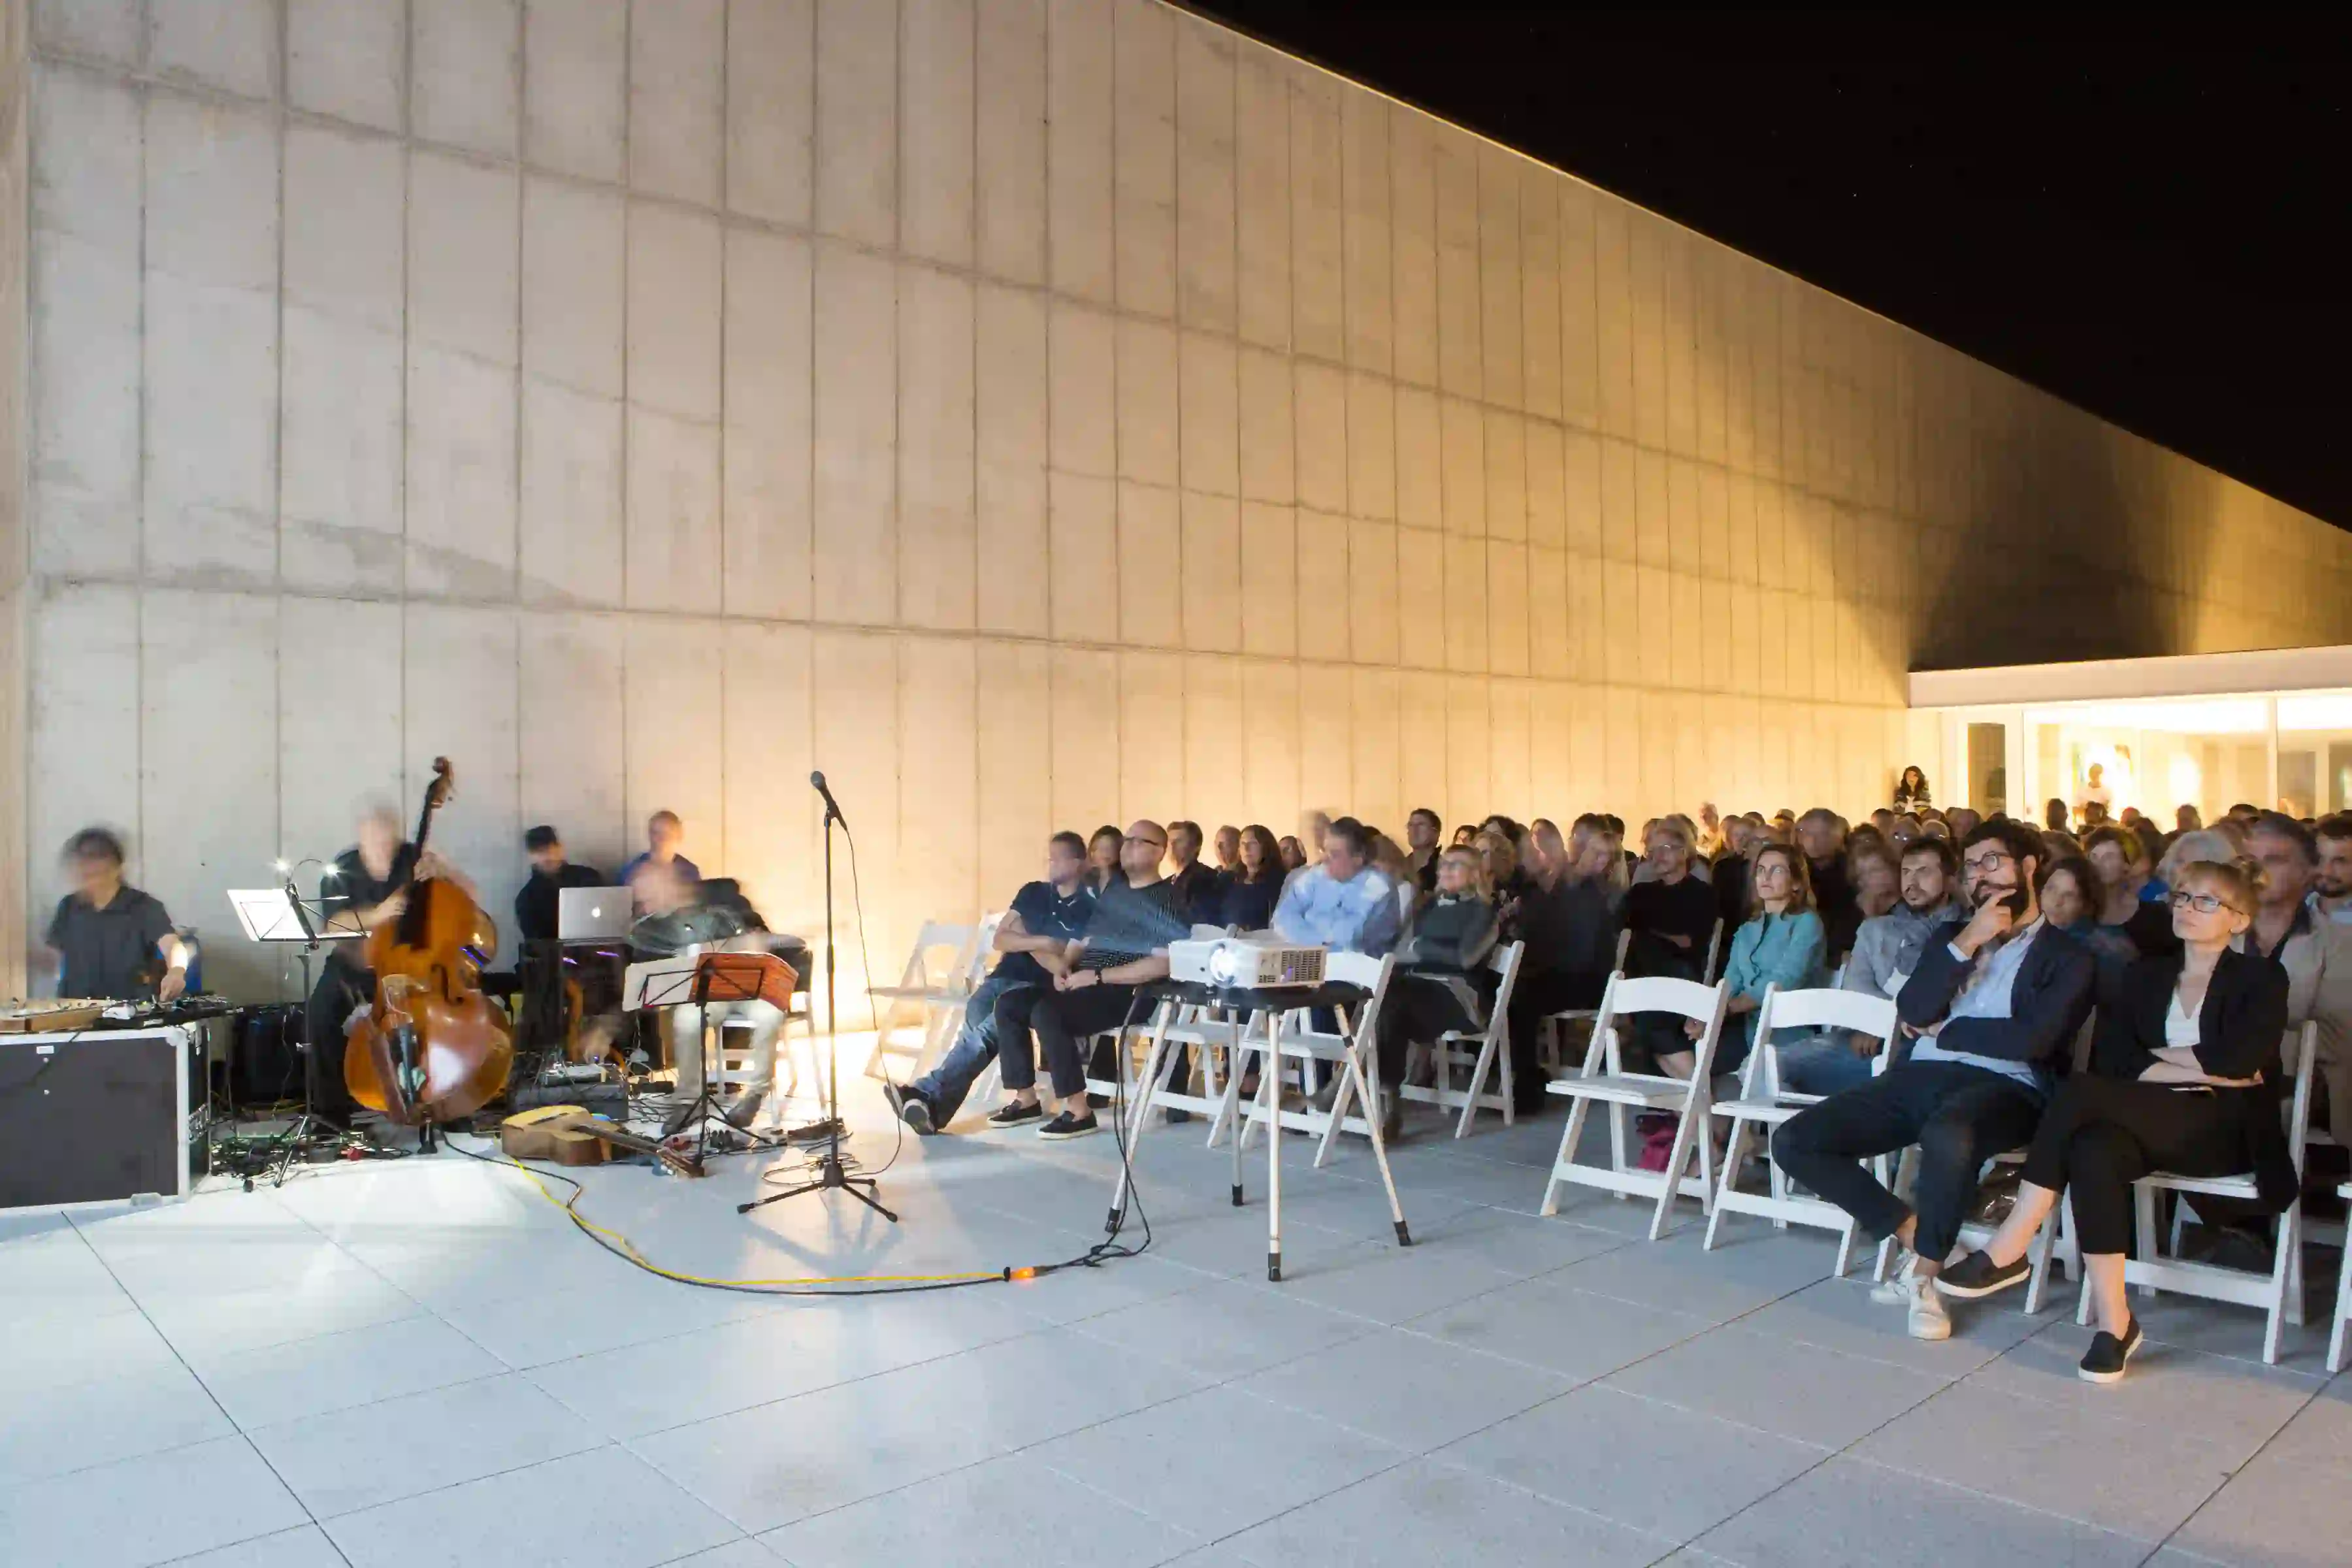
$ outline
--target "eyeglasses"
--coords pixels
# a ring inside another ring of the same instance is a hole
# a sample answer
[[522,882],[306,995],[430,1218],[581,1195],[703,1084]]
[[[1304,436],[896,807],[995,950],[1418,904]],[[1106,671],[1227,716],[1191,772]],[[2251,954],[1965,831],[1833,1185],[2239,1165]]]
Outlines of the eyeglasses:
[[2170,896],[2170,902],[2173,908],[2190,908],[2199,912],[2211,914],[2226,908],[2237,912],[2235,907],[2218,896],[2202,893],[2192,893],[2185,891],[2174,891]]
[[2014,858],[2002,850],[1970,858],[1963,862],[1963,869],[1970,875],[1983,875],[2004,864],[2014,863]]

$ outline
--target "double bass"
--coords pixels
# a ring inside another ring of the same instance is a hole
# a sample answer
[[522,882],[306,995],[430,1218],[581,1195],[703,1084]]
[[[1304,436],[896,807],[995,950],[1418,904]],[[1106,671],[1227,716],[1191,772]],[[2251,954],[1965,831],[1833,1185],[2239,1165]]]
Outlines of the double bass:
[[[428,1125],[466,1118],[499,1095],[506,1087],[514,1052],[511,1027],[503,1008],[481,991],[480,969],[498,951],[497,926],[461,887],[446,878],[418,877],[412,862],[403,912],[375,928],[366,938],[364,960],[377,980],[374,1000],[347,1027],[345,1073],[349,1090],[357,1101],[404,1125]],[[436,813],[452,797],[453,771],[447,758],[436,758],[414,840],[421,861]]]

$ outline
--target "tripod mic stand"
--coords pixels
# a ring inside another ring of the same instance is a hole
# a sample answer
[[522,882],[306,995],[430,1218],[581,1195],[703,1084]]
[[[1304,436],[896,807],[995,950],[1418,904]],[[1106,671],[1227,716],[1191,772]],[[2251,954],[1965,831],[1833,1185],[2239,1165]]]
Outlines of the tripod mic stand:
[[811,1181],[738,1205],[739,1214],[813,1192],[844,1191],[895,1225],[899,1217],[878,1200],[878,1183],[875,1178],[848,1175],[840,1155],[842,1127],[838,1093],[837,1013],[833,864],[833,830],[837,824],[846,837],[848,830],[821,772],[811,773],[811,784],[824,799],[824,955],[827,1016],[826,1070],[827,1098],[827,1140]]

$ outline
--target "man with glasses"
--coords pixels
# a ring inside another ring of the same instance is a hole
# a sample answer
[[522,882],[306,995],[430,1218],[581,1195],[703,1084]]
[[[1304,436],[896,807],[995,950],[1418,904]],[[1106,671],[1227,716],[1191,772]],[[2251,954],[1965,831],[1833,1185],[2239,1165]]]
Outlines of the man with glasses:
[[1329,823],[1324,843],[1324,859],[1292,875],[1273,916],[1273,929],[1286,942],[1321,945],[1332,951],[1382,956],[1396,942],[1401,916],[1393,884],[1370,865],[1370,834],[1351,816]]
[[[1129,1021],[1137,987],[1168,976],[1168,944],[1187,935],[1190,927],[1176,889],[1160,872],[1169,836],[1159,823],[1140,819],[1128,827],[1119,855],[1126,879],[1104,889],[1096,905],[1083,940],[1068,945],[1065,971],[1054,975],[1051,991],[1039,990],[1029,1014],[1061,1110],[1039,1130],[1039,1137],[1055,1142],[1089,1135],[1099,1130],[1087,1089],[1084,1040]],[[1036,1105],[1038,1092],[1024,1052],[1001,1045],[1000,1068],[1015,1104]],[[1011,1039],[1000,1002],[1000,1041]]]
[[[1951,1325],[1936,1281],[1954,1248],[1985,1160],[2029,1142],[2050,1089],[2049,1068],[2071,1045],[2092,1005],[2095,963],[2086,947],[2042,921],[2035,892],[2044,852],[2040,837],[2022,824],[2001,820],[1982,824],[1968,836],[1960,856],[1968,917],[1950,920],[1930,933],[1895,1001],[1910,1053],[1877,1077],[1799,1112],[1772,1139],[1772,1155],[1786,1175],[1847,1212],[1872,1239],[1893,1236],[1913,1253],[1901,1284],[1911,1335],[1927,1341],[1948,1338]],[[1861,1162],[1916,1144],[1919,1153],[1913,1201],[1907,1205],[1875,1179]]]
[[2337,1142],[2352,1142],[2352,930],[2315,914],[2308,897],[2322,868],[2320,841],[2296,819],[2277,812],[2256,813],[2247,836],[2246,853],[2262,867],[2262,885],[2252,925],[2234,943],[2243,951],[2271,959],[2285,970],[2289,981],[2288,1020],[2291,1027],[2317,1023],[2315,1060],[2324,1095],[2325,1123]]

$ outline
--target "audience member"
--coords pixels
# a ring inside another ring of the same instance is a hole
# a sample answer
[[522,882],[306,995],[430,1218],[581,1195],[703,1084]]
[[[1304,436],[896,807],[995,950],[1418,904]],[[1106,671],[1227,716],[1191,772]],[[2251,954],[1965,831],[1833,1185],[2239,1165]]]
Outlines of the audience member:
[[2105,890],[2097,920],[2103,928],[2120,932],[2141,956],[2162,956],[2177,950],[2168,903],[2153,902],[2144,896],[2155,869],[2140,829],[2109,825],[2091,833],[2085,843],[2085,856],[2096,871]]
[[1442,829],[1442,821],[1434,811],[1425,806],[1412,810],[1407,820],[1407,837],[1414,879],[1424,892],[1434,890],[1437,879],[1438,843]]
[[[1172,887],[1160,873],[1168,847],[1166,831],[1156,821],[1138,820],[1123,835],[1121,862],[1126,879],[1107,888],[1095,905],[1086,935],[1066,950],[1066,969],[1053,976],[1051,991],[1038,995],[1029,1016],[1060,1109],[1039,1131],[1039,1137],[1055,1142],[1088,1135],[1099,1129],[1087,1095],[1084,1042],[1099,1032],[1119,1027],[1137,1008],[1136,987],[1168,975],[1167,945],[1186,936],[1189,927]],[[1014,1100],[1036,1103],[1034,1072],[1025,1053],[1001,1034],[1000,1068]]]
[[2176,809],[2176,832],[2187,832],[2200,830],[2203,826],[2200,813],[2196,805],[2189,804],[2182,804]]
[[[2247,853],[2262,871],[2252,926],[2235,940],[2244,952],[2279,963],[2288,976],[2288,1023],[2297,1027],[2308,1020],[2319,1026],[2315,1055],[2319,1088],[2325,1090],[2325,1123],[2338,1143],[2352,1143],[2352,931],[2331,921],[2315,919],[2306,900],[2318,862],[2317,844],[2312,833],[2294,818],[2276,813],[2259,813],[2247,837]],[[2322,1121],[2315,1100],[2314,1122]]]
[[2071,1077],[2055,1094],[2034,1135],[2012,1210],[1989,1244],[1944,1271],[1941,1290],[1960,1300],[1985,1297],[2026,1279],[2030,1242],[2063,1192],[2068,1194],[2098,1329],[2078,1368],[2084,1380],[2105,1384],[2121,1379],[2143,1338],[2126,1295],[2125,1260],[2134,1232],[2133,1183],[2155,1170],[2204,1177],[2253,1170],[2263,1211],[2277,1214],[2296,1199],[2299,1184],[2282,1130],[2279,1049],[2289,1010],[2285,972],[2231,946],[2248,932],[2261,874],[2243,863],[2187,865],[2170,900],[2182,950],[2175,956],[2137,961],[2119,998],[2100,1011],[2090,1072]]
[[1746,917],[1748,902],[1752,857],[1765,841],[1762,824],[1753,815],[1730,816],[1725,823],[1725,844],[1713,864],[1711,879],[1716,896],[1717,918],[1727,927],[1735,926]]
[[1832,953],[1849,952],[1862,917],[1844,863],[1846,835],[1835,813],[1816,806],[1796,820],[1796,841],[1809,861],[1810,880]]
[[1286,877],[1307,865],[1305,849],[1295,836],[1283,836],[1278,842],[1278,855]]
[[[993,950],[999,956],[992,971],[970,994],[959,1036],[931,1071],[902,1089],[884,1087],[904,1121],[920,1134],[943,1131],[954,1118],[987,1061],[1015,1051],[1026,1059],[1032,1048],[1028,1020],[1035,1002],[1055,977],[1067,971],[1067,948],[1085,935],[1098,897],[1087,876],[1087,845],[1074,832],[1061,832],[1048,841],[1043,879],[1027,883],[1017,891],[994,936]],[[1039,1120],[1043,1116],[1033,1089],[1027,1098],[1011,1097],[988,1118],[990,1127],[1004,1128]],[[1009,1089],[1020,1072],[1000,1068]],[[1003,1005],[1015,991],[1024,993],[1013,1006]]]
[[[1842,989],[1891,1000],[1917,964],[1920,952],[1931,931],[1965,915],[1957,895],[1959,879],[1958,856],[1946,840],[1924,837],[1906,848],[1900,865],[1899,901],[1894,909],[1862,924],[1839,981]],[[1825,1034],[1780,1047],[1780,1060],[1783,1087],[1799,1093],[1827,1096],[1855,1086],[1871,1077],[1872,1062],[1884,1043],[1874,1036],[1854,1034]]]
[[2137,946],[2120,930],[2102,925],[2096,917],[2105,896],[2095,865],[2084,856],[2074,855],[2053,859],[2042,871],[2037,895],[2048,924],[2079,941],[2092,955],[2095,964],[2095,1004],[2104,1008],[2119,997],[2125,974],[2140,955]]
[[1617,840],[1601,817],[1589,813],[1575,819],[1568,843],[1559,846],[1555,830],[1545,857],[1554,868],[1521,893],[1506,940],[1519,940],[1524,947],[1507,1018],[1512,1063],[1515,1113],[1525,1114],[1544,1102],[1545,1091],[1540,1062],[1540,1031],[1552,1013],[1598,1008],[1614,961],[1618,927],[1614,878],[1620,866]]
[[1889,912],[1899,900],[1899,853],[1888,841],[1875,837],[1855,842],[1848,857],[1848,869],[1856,911],[1862,922]]
[[1286,870],[1278,844],[1267,826],[1254,823],[1241,832],[1240,868],[1224,884],[1223,901],[1215,922],[1248,932],[1269,927]]
[[1716,802],[1702,802],[1697,817],[1698,832],[1694,843],[1695,853],[1704,860],[1712,861],[1723,849],[1723,823]]
[[2320,819],[2315,832],[2319,859],[2314,876],[2310,901],[2315,914],[2338,925],[2352,925],[2352,814],[2337,814]]
[[1905,767],[1893,794],[1892,803],[1897,810],[1921,811],[1933,804],[1927,776],[1916,764]]
[[2086,811],[2090,805],[2096,805],[2104,810],[2112,805],[2112,793],[2105,783],[2104,763],[2093,763],[2086,769],[2084,788],[2082,792],[2081,803]]
[[1271,925],[1284,941],[1321,945],[1334,951],[1383,956],[1394,942],[1399,926],[1398,907],[1390,880],[1370,865],[1371,837],[1354,817],[1341,816],[1328,826],[1324,861],[1292,874],[1278,901]]
[[1367,828],[1371,862],[1378,873],[1389,882],[1398,908],[1400,926],[1409,920],[1412,909],[1420,897],[1420,889],[1412,868],[1408,852],[1391,837],[1380,830]]
[[[1964,844],[1962,864],[1971,917],[1938,927],[1923,945],[1917,968],[1895,995],[1905,1035],[1916,1037],[1908,1056],[1868,1080],[1800,1112],[1774,1133],[1772,1155],[1787,1176],[1846,1211],[1870,1238],[1894,1237],[1913,1254],[1902,1285],[1912,1335],[1931,1340],[1948,1337],[1951,1324],[1935,1284],[1974,1194],[1982,1161],[2031,1138],[2048,1094],[2050,1066],[2063,1058],[2090,1005],[2095,964],[2078,942],[2047,927],[2033,896],[2043,849],[2037,834],[2003,821],[1978,826]],[[1907,1204],[1879,1183],[1861,1162],[1916,1144],[1920,1148],[1914,1198]]]
[[1981,814],[1969,806],[1953,806],[1945,812],[1945,821],[1952,840],[1957,847],[1983,820]]
[[1481,830],[1472,847],[1480,860],[1486,891],[1507,922],[1510,920],[1514,904],[1533,880],[1522,868],[1518,847],[1506,833],[1490,828]]
[[554,826],[542,825],[529,829],[525,836],[525,848],[533,870],[513,900],[518,932],[524,942],[551,942],[558,939],[560,896],[561,889],[606,886],[603,873],[592,867],[568,862],[564,847]]
[[1117,826],[1106,824],[1094,830],[1088,840],[1087,879],[1098,896],[1118,881],[1123,880],[1122,850],[1125,835]]
[[1886,829],[1886,837],[1899,857],[1903,848],[1925,834],[1925,824],[1919,816],[1907,812],[1896,815],[1892,825]]
[[1240,870],[1240,850],[1241,828],[1231,824],[1217,828],[1213,842],[1218,871],[1229,877]]
[[[1625,926],[1633,934],[1628,946],[1626,971],[1632,976],[1659,975],[1702,981],[1717,921],[1713,889],[1688,875],[1689,844],[1681,828],[1666,821],[1652,824],[1645,844],[1645,861],[1654,872],[1650,880],[1634,883],[1625,895]],[[1634,1037],[1650,1065],[1685,1048],[1680,1016],[1645,1014],[1635,1016]]]
[[[1813,904],[1804,857],[1791,847],[1769,846],[1759,853],[1751,868],[1753,910],[1734,934],[1722,977],[1730,989],[1725,1031],[1712,1066],[1711,1076],[1736,1075],[1744,1064],[1754,1041],[1755,1015],[1769,986],[1793,989],[1820,987],[1827,983],[1824,927]],[[1687,1048],[1661,1056],[1658,1066],[1673,1077],[1688,1078],[1696,1068],[1696,1052]],[[1685,1023],[1685,1035],[1696,1040],[1704,1027],[1695,1021]]]
[[1398,961],[1376,1025],[1382,1137],[1394,1140],[1401,1131],[1402,1095],[1410,1045],[1431,1042],[1448,1030],[1476,1031],[1484,1026],[1488,991],[1479,983],[1496,936],[1496,910],[1479,888],[1480,871],[1474,853],[1453,847],[1440,855],[1437,890],[1419,907],[1395,950]]
[[1221,876],[1199,860],[1203,837],[1199,824],[1181,819],[1169,823],[1167,832],[1169,841],[1167,878],[1173,887],[1181,908],[1189,921],[1197,917],[1213,923],[1222,903]]
[[1478,830],[1475,826],[1465,824],[1458,826],[1454,829],[1449,842],[1451,847],[1473,847]]

